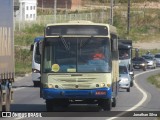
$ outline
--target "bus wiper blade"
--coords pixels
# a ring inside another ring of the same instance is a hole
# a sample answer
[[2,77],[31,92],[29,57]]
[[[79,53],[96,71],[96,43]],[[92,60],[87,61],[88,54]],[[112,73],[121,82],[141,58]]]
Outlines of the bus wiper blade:
[[82,43],[82,40],[81,43],[80,48],[82,48],[86,46],[90,41],[93,37],[94,39],[94,36],[92,36],[87,40],[85,41],[87,42]]
[[67,50],[69,51],[69,47],[65,39],[64,40],[64,36],[63,38],[61,35],[59,36],[66,49]]

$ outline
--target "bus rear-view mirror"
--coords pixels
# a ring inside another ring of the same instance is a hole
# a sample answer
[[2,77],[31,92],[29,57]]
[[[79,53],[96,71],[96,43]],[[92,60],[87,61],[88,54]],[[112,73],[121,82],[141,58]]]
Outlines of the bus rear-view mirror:
[[31,44],[30,49],[30,51],[33,51],[34,46],[35,45]]
[[118,43],[117,39],[112,39],[112,43],[111,41],[112,47],[112,51],[114,51],[114,52],[118,50]]
[[40,41],[39,44],[39,51],[40,55],[42,55],[42,51],[43,41]]

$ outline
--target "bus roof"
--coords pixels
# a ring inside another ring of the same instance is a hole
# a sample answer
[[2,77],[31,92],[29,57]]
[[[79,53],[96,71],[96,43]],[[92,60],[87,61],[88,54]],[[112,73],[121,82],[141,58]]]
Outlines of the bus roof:
[[34,41],[34,42],[38,42],[44,39],[44,36],[39,36],[35,38]]
[[105,27],[109,28],[110,33],[118,34],[117,33],[116,27],[109,24],[99,23],[95,23],[91,21],[79,20],[75,20],[77,21],[70,21],[65,23],[61,23],[47,24],[46,27],[53,26],[57,26],[64,25],[62,26],[67,25],[89,25],[102,26],[107,26]]

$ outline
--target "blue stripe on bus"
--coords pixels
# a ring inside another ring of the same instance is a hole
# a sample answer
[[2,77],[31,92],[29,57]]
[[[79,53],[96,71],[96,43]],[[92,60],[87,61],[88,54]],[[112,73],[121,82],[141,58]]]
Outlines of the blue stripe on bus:
[[[80,90],[76,89],[78,90],[65,90],[59,89],[47,88],[43,88],[42,91],[44,100],[45,99],[52,99],[61,98],[76,99],[87,99],[92,98],[90,99],[106,98],[111,98],[112,96],[112,89],[110,88],[98,88],[94,89]],[[106,92],[106,95],[96,95],[96,93],[97,91],[102,92]]]

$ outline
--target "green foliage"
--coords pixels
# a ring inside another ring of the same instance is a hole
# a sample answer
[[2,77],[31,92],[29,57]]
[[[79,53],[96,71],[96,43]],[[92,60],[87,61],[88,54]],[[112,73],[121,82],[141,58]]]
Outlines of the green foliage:
[[33,24],[32,27],[30,27],[26,28],[23,32],[30,34],[37,33],[43,33],[44,29],[44,26],[43,25]]
[[15,44],[18,45],[27,46],[31,44],[32,42],[33,44],[34,36],[31,34],[27,34],[29,35],[25,34],[16,34],[15,37]]
[[147,79],[148,81],[149,82],[154,85],[158,88],[160,88],[160,74],[156,74],[158,75],[151,76]]
[[32,27],[25,27],[27,28],[20,32],[19,31],[15,31],[15,45],[30,46],[33,42],[34,38],[38,36],[42,36],[44,33],[44,26],[43,25],[33,24]]
[[15,31],[15,45],[18,45],[16,46],[15,47],[15,72],[16,76],[23,75],[27,73],[31,72],[32,56],[32,52],[31,52],[27,49],[22,47],[25,46],[30,46],[33,42],[34,38],[37,36],[41,36],[43,35],[44,27],[45,26],[39,25],[33,25],[33,26],[29,28],[28,26],[25,30],[24,30],[20,32],[19,31]]
[[[146,1],[151,2],[159,2],[159,0],[129,0],[133,3],[139,3],[148,2]],[[110,0],[90,0],[93,2],[97,1],[101,3],[103,3],[106,2],[104,3],[108,2],[109,4]],[[127,0],[115,0],[116,3],[127,3],[129,1]]]
[[[133,3],[138,3],[151,2],[159,2],[159,0],[130,0],[132,4]],[[128,3],[128,0],[116,0],[116,2],[121,3]]]
[[[127,33],[127,7],[126,10],[121,9],[114,10],[114,14],[113,21],[114,19],[113,25],[117,27],[118,31],[120,37],[126,38],[130,37],[129,38],[135,41],[144,40],[151,40],[151,37],[153,41],[154,39],[154,38],[150,36],[155,36],[156,40],[157,39],[159,38],[158,36],[160,32],[160,13],[158,9],[151,9],[147,8],[144,10],[138,9],[133,8],[131,11],[130,20],[130,28],[129,35],[125,34]],[[157,38],[156,37],[157,35]]]
[[[146,49],[139,49],[139,56],[141,56],[147,53],[149,51]],[[160,49],[151,49],[153,50],[148,50],[153,54],[160,53]],[[132,51],[133,57],[135,56],[135,50]]]
[[29,50],[22,49],[17,47],[15,47],[15,73],[16,75],[20,75],[31,72],[31,68],[32,54]]

